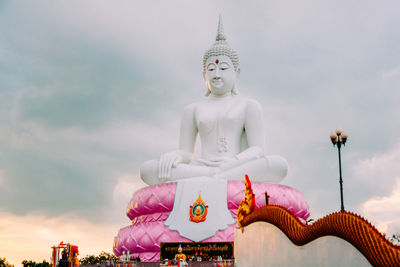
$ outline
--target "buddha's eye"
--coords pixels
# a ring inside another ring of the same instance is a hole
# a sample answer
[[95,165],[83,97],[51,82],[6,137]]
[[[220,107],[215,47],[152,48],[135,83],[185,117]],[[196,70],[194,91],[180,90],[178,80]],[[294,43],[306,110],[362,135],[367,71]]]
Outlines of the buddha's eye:
[[214,64],[209,64],[207,68],[208,71],[214,71],[216,67]]
[[221,70],[225,70],[229,69],[229,65],[225,63],[221,63],[219,67],[220,67]]

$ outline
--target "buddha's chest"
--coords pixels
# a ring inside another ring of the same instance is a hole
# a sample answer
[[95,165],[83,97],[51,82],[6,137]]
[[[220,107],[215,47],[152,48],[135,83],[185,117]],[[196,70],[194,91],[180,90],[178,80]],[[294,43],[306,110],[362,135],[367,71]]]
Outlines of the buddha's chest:
[[202,103],[197,106],[195,112],[195,122],[198,129],[200,135],[206,135],[214,133],[220,136],[224,136],[234,134],[239,134],[243,131],[245,122],[246,110],[246,105],[240,101],[230,101],[226,103],[217,103],[213,102],[209,103]]

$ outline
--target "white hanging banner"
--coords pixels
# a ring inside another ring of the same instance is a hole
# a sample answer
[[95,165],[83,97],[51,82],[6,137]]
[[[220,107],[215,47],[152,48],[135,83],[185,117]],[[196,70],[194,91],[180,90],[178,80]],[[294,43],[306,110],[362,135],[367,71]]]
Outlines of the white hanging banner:
[[173,209],[164,223],[171,230],[177,230],[180,235],[195,242],[198,242],[213,236],[217,231],[226,229],[230,225],[236,223],[231,214],[227,206],[227,180],[223,179],[217,179],[203,176],[199,177],[179,180],[177,184]]

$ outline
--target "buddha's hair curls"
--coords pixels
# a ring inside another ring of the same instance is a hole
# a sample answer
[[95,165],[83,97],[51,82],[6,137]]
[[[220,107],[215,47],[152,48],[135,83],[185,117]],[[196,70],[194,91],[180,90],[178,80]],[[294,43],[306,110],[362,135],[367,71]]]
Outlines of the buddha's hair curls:
[[240,68],[239,65],[239,59],[236,51],[229,47],[229,46],[225,40],[217,40],[211,48],[206,51],[203,57],[203,72],[207,71],[206,70],[206,63],[209,57],[214,56],[222,56],[222,55],[226,56],[230,58],[233,64],[235,71],[238,72]]
[[203,57],[203,74],[206,70],[206,63],[208,58],[212,56],[219,56],[223,55],[229,57],[231,60],[233,64],[235,70],[237,73],[240,69],[239,64],[239,60],[237,52],[230,47],[227,42],[224,34],[223,31],[222,21],[220,15],[217,33],[216,40],[212,47],[206,51]]

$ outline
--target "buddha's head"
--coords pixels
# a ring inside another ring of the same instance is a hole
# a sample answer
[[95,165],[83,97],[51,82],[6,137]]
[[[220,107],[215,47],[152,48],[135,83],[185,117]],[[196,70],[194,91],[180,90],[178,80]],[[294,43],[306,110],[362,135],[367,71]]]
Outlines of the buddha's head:
[[239,60],[236,51],[231,48],[226,41],[226,38],[223,32],[222,22],[220,15],[216,39],[214,45],[206,51],[203,57],[203,74],[207,87],[206,97],[211,94],[218,96],[224,95],[230,92],[234,95],[238,94],[236,87],[236,79],[240,71],[239,64]]

